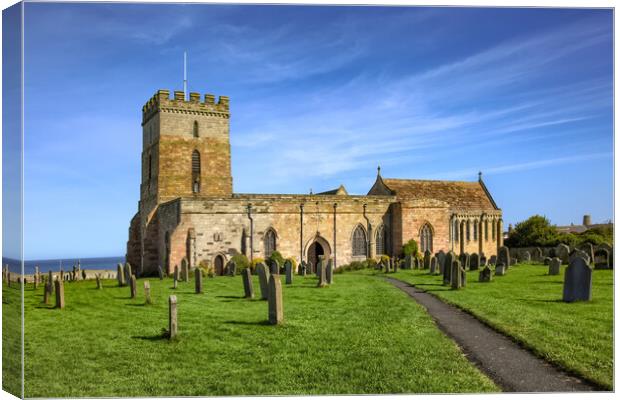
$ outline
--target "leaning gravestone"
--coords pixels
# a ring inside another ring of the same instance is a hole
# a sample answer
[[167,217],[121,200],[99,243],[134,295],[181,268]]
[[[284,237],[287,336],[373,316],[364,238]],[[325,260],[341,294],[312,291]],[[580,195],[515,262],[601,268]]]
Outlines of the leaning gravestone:
[[245,298],[254,298],[252,277],[250,268],[246,268],[242,273],[243,284],[244,288],[244,292]]
[[490,282],[492,278],[491,271],[491,269],[487,266],[486,266],[480,270],[479,275],[479,282]]
[[[121,263],[120,262],[117,266],[117,279],[120,287],[124,286],[125,279],[124,278],[124,271],[123,267]],[[51,277],[51,272],[50,275]]]
[[174,339],[177,335],[178,330],[177,317],[177,299],[175,295],[169,295],[169,324],[168,333],[170,339]]
[[282,289],[280,279],[278,274],[274,275],[271,275],[269,282],[269,298],[268,302],[269,316],[269,323],[273,325],[281,324],[283,321],[283,319]]
[[158,275],[160,280],[163,280],[164,276],[162,268],[159,264],[158,267]]
[[64,287],[64,283],[60,280],[56,280],[55,283],[56,299],[56,303],[55,307],[61,309],[65,308]]
[[329,285],[333,284],[333,266],[332,259],[330,259],[327,265],[325,276],[326,283]]
[[567,264],[569,263],[569,259],[570,247],[565,244],[559,244],[555,249],[555,256],[559,258],[563,264]]
[[293,276],[292,263],[290,260],[286,260],[284,264],[285,271],[286,277],[285,283],[288,285],[292,284],[293,280]]
[[195,293],[198,294],[202,294],[203,292],[203,279],[201,270],[199,268],[195,268],[194,270],[195,280]]
[[462,275],[461,270],[460,263],[458,260],[454,260],[453,262],[452,260],[451,271],[451,282],[450,282],[452,289],[460,289],[462,286]]
[[472,253],[470,257],[470,270],[478,270],[478,269],[480,265],[480,258],[478,254],[476,253]]
[[609,262],[609,254],[608,250],[604,248],[599,248],[594,254],[594,261],[595,269],[607,269],[610,267]]
[[559,275],[560,271],[561,261],[559,258],[555,257],[550,261],[549,266],[548,274],[551,275]]
[[505,265],[503,263],[499,262],[498,262],[495,267],[495,275],[497,276],[501,276],[505,275],[506,271]]
[[505,268],[507,269],[510,267],[511,263],[510,253],[508,247],[504,246],[500,247],[498,252],[497,261],[498,265],[500,263],[504,264]]
[[432,275],[436,275],[438,272],[438,263],[437,258],[433,257],[431,260],[430,269],[430,274]]
[[146,305],[152,304],[151,294],[150,289],[150,283],[147,279],[145,282],[144,280],[144,286],[145,304],[148,304]]
[[125,265],[125,271],[124,269],[125,275],[125,281],[128,285],[130,282],[131,276],[133,275],[132,270],[132,265],[131,267],[130,263],[126,262]]
[[451,277],[452,265],[454,261],[457,261],[457,257],[455,253],[453,251],[449,251],[446,256],[443,274],[443,285],[447,285],[451,283]]
[[566,269],[564,278],[563,299],[564,302],[584,301],[590,301],[592,296],[592,271],[584,258],[577,257],[572,259],[569,265]]
[[430,263],[431,253],[428,249],[424,252],[424,256],[423,269],[429,269],[430,267]]
[[136,279],[135,275],[132,275],[129,281],[130,285],[130,294],[132,299],[135,298],[136,298],[137,292],[136,283]]
[[263,263],[258,263],[256,267],[257,272],[261,291],[261,300],[268,300],[268,290],[269,272]]

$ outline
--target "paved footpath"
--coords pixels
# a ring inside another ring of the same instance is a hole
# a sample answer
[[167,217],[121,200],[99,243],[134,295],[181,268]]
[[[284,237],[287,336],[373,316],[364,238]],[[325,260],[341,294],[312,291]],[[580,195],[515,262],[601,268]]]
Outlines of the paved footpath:
[[440,329],[456,342],[461,348],[466,356],[470,360],[506,392],[568,392],[601,390],[590,384],[559,370],[547,362],[539,358],[520,346],[508,337],[492,329],[469,314],[443,302],[436,297],[399,280],[392,278],[385,278],[392,284],[405,292],[425,308],[435,320]]

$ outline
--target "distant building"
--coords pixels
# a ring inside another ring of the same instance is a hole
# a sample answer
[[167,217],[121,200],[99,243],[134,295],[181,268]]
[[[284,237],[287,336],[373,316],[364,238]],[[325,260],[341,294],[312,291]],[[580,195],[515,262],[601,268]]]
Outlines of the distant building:
[[605,223],[592,224],[591,217],[590,215],[583,215],[582,225],[576,225],[572,224],[568,226],[557,226],[558,231],[562,233],[581,233],[586,231],[586,230],[600,227],[605,228],[610,227],[608,228],[613,228],[613,222],[609,221]]

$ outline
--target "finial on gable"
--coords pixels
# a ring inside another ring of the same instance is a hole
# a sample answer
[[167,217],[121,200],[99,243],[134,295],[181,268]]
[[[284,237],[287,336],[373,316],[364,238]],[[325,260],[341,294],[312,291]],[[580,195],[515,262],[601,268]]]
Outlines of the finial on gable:
[[481,181],[482,181],[482,173],[480,170],[478,173],[478,180]]
[[380,176],[381,176],[381,169],[380,165],[378,165],[377,170],[377,175]]

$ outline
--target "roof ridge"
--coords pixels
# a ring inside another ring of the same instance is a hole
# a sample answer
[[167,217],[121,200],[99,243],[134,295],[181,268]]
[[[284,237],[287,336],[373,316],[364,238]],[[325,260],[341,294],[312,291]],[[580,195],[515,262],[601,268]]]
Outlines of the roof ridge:
[[431,182],[452,183],[463,183],[474,184],[478,182],[476,181],[471,181],[449,180],[445,180],[419,179],[415,179],[395,178],[383,178],[384,182],[386,180],[396,181],[413,182]]

